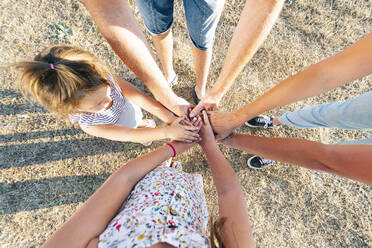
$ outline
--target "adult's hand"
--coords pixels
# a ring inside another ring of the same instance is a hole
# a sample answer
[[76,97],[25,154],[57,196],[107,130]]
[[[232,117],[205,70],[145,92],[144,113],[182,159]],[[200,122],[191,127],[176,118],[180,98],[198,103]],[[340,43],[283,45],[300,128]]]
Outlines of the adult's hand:
[[191,119],[192,118],[200,114],[203,109],[207,110],[208,111],[212,111],[216,110],[219,102],[219,99],[209,92],[201,98],[200,101],[197,106],[193,108],[189,115]]
[[226,138],[228,136],[237,128],[242,124],[240,119],[238,115],[234,112],[228,112],[212,111],[208,112],[208,113],[211,124],[214,131],[217,134],[216,139],[219,140]]

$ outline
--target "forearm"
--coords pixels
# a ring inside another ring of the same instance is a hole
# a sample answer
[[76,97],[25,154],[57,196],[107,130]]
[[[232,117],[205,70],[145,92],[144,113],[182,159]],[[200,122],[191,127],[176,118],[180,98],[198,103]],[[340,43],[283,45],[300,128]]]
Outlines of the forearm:
[[236,27],[225,58],[223,66],[218,78],[210,93],[220,99],[228,91],[235,79],[242,70],[243,68],[253,56],[266,38],[280,13],[284,2],[284,0],[247,0],[239,20],[237,27]]
[[329,88],[325,88],[326,76],[321,71],[318,66],[313,65],[306,70],[295,75],[283,81],[249,104],[234,112],[239,119],[239,125],[242,125],[246,121],[264,112],[305,98],[316,95],[329,90]]
[[259,137],[241,134],[235,134],[234,136],[224,141],[225,145],[270,159],[298,165],[310,169],[320,170],[369,184],[372,184],[372,172],[371,168],[372,160],[371,156],[372,149],[372,145],[330,145],[304,140],[288,138],[269,138]]
[[156,116],[164,122],[168,124],[172,123],[176,118],[174,114],[161,104],[157,101],[151,97],[146,95],[134,86],[125,80],[119,77],[120,76],[115,76],[116,81],[118,82],[122,90],[123,95],[136,105]]
[[88,128],[82,127],[83,131],[94,136],[116,141],[144,143],[156,140],[160,140],[168,138],[167,133],[167,126],[154,128],[132,128],[113,125],[100,125],[96,126],[92,126]]
[[169,138],[168,135],[167,130],[168,126],[162,126],[164,127],[150,128],[137,128],[133,129],[126,134],[125,134],[127,141],[135,142],[144,143],[152,141],[161,140]]
[[173,91],[169,88],[165,79],[162,73],[158,67],[149,49],[145,38],[134,16],[127,0],[111,0],[107,1],[91,0],[84,0],[86,7],[100,30],[114,51],[122,60],[150,90],[157,100],[158,99],[171,102],[176,96]]
[[[152,152],[132,160],[109,177],[106,181],[83,205],[49,240],[45,243],[43,247],[85,247],[91,239],[96,237],[103,232],[106,227],[108,222],[113,218],[115,214],[129,194],[134,186],[139,180],[165,160],[173,155],[173,151],[168,145],[164,145]],[[188,144],[184,144],[177,142],[172,142],[177,150],[185,150],[193,145]]]
[[174,115],[174,114],[161,104],[152,98],[150,97],[149,96],[147,100],[143,105],[143,109],[145,109],[145,110],[159,118],[160,120],[169,125],[170,124],[178,118]]
[[222,143],[233,148],[245,151],[251,154],[255,154],[269,159],[299,165],[308,168],[321,170],[329,172],[333,172],[331,168],[326,165],[330,164],[329,159],[329,155],[326,151],[326,145],[319,143],[305,140],[288,138],[269,138],[240,134],[236,134],[226,140]]
[[311,66],[305,70],[283,81],[250,104],[247,105],[236,112],[241,119],[241,123],[254,117],[268,110],[300,100],[326,92],[332,89],[372,73],[372,45],[372,32],[348,48],[341,52],[329,58]]
[[165,107],[157,101],[151,97],[141,93],[141,95],[138,95],[131,98],[129,98],[133,103],[154,115],[167,124],[171,124],[177,117],[170,111]]
[[231,167],[230,164],[223,155],[215,142],[210,143],[201,145],[206,156],[211,169],[212,174],[213,178],[216,188],[218,195],[226,195],[227,193],[241,189],[240,183],[234,171]]

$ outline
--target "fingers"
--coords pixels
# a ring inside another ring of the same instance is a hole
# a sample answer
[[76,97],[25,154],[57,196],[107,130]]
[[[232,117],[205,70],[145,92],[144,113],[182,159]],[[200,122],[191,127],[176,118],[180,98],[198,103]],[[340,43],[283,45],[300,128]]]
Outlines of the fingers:
[[191,125],[183,125],[183,128],[190,131],[198,131],[198,130],[197,126]]
[[174,125],[172,124],[177,124],[181,122],[183,119],[184,121],[184,117],[179,117],[171,124]]
[[202,120],[200,116],[198,116],[197,119],[193,124],[196,128],[197,126],[199,130],[200,129],[202,122]]
[[203,119],[204,125],[209,126],[210,125],[207,113],[208,112],[204,110],[202,111],[203,117]]
[[199,130],[200,130],[203,124],[203,122],[201,118],[199,118],[199,120],[196,126],[198,129]]
[[192,118],[198,115],[203,108],[204,108],[204,104],[203,101],[200,101],[198,105],[191,111],[189,115],[190,117],[191,118]]
[[193,126],[193,122],[189,120],[187,116],[186,115],[182,121],[183,122],[182,125],[183,123],[190,126]]
[[197,142],[201,140],[200,136],[196,133],[189,131],[187,131],[181,139],[180,137],[180,141],[191,143],[192,142]]
[[201,117],[199,115],[194,117],[193,116],[192,120],[191,120],[194,126],[197,126],[200,121],[201,121]]
[[204,108],[208,111],[213,111],[217,109],[217,105],[215,104],[210,104]]
[[193,138],[198,139],[200,137],[198,133],[190,131],[186,131],[185,133],[185,137],[186,136],[189,138]]

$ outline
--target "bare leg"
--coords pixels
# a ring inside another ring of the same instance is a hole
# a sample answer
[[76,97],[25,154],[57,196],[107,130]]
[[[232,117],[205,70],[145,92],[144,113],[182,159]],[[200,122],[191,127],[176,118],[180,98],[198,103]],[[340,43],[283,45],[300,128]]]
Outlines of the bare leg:
[[237,27],[236,27],[225,58],[220,74],[211,90],[207,92],[207,93],[200,102],[193,110],[190,115],[192,117],[196,115],[205,107],[216,105],[218,105],[224,94],[228,91],[235,79],[245,66],[250,60],[266,38],[280,13],[283,6],[284,0],[246,0],[245,5],[240,17]]
[[168,82],[170,82],[174,79],[175,75],[174,69],[173,66],[173,38],[171,29],[170,29],[165,33],[161,34],[152,36],[153,42],[161,63],[165,77]]
[[207,50],[201,50],[194,46],[193,45],[192,50],[194,64],[196,76],[196,82],[195,91],[199,99],[201,99],[205,94],[207,79],[211,61],[212,53],[212,48],[211,48]]
[[284,0],[247,0],[241,14],[239,22],[234,32],[233,37],[230,43],[228,50],[222,69],[216,82],[213,88],[213,93],[217,95],[219,99],[222,98],[223,94],[229,89],[235,79],[245,66],[250,60],[266,38],[280,13],[284,2]]

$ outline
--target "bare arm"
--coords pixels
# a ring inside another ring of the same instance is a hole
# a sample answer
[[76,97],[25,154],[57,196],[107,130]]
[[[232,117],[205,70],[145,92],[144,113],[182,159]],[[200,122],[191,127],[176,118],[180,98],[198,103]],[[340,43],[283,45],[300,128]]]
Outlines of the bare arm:
[[329,58],[311,66],[305,70],[283,81],[250,104],[247,105],[235,112],[240,118],[241,124],[257,115],[273,108],[289,104],[293,102],[323,93],[357,79],[363,77],[372,73],[372,32],[357,42],[341,52]]
[[114,125],[99,125],[88,127],[82,126],[83,131],[91,135],[112,140],[119,141],[127,141],[131,142],[144,143],[157,140],[168,139],[172,139],[187,142],[191,142],[199,140],[198,128],[191,125],[187,125],[179,123],[184,119],[180,117],[173,122],[170,126],[166,126],[154,128],[133,128]]
[[294,102],[309,97],[317,95],[372,73],[372,32],[354,44],[343,51],[329,58],[311,66],[305,70],[283,81],[274,87],[251,103],[232,113],[220,112],[212,112],[210,117],[214,130],[220,134],[218,138],[224,138],[235,129],[240,126],[246,121],[268,110]]
[[369,184],[372,184],[372,145],[330,145],[304,140],[288,138],[268,138],[253,136],[242,134],[235,134],[230,138],[223,141],[224,144],[237,149],[262,156],[266,158],[298,165],[310,169],[320,170],[338,175]]
[[168,108],[181,117],[186,111],[190,104],[186,101],[179,97],[170,89],[166,80],[152,56],[149,49],[145,38],[138,25],[127,0],[107,0],[103,1],[97,0],[84,0],[85,5],[97,25],[104,36],[115,52],[122,60],[138,77],[150,90],[158,100]]
[[191,114],[191,117],[195,115],[205,107],[212,104],[218,105],[223,96],[230,88],[235,79],[256,52],[266,38],[278,17],[283,6],[284,0],[246,0],[245,5],[240,17],[237,27],[236,27],[225,58],[223,66],[218,78],[212,89],[201,99],[201,101]]
[[221,218],[225,218],[225,222],[222,229],[222,234],[225,247],[255,247],[249,221],[245,197],[238,179],[235,173],[228,162],[219,149],[215,141],[214,136],[205,111],[203,111],[204,123],[201,130],[202,142],[200,143],[209,163],[218,196],[219,212]]
[[[105,229],[108,223],[113,217],[123,202],[128,196],[134,186],[139,180],[165,160],[173,155],[173,151],[167,144],[152,152],[137,158],[131,161],[122,167],[107,179],[105,183],[93,194],[71,218],[60,228],[53,235],[42,247],[86,247],[97,242],[97,238]],[[181,153],[195,144],[189,144],[176,142],[172,142],[178,153]]]
[[156,116],[164,122],[168,124],[172,123],[177,117],[170,111],[157,101],[151,97],[146,95],[139,90],[131,84],[123,79],[117,76],[115,76],[116,81],[120,86],[122,90],[123,95],[126,97],[136,105],[144,109],[152,114]]

